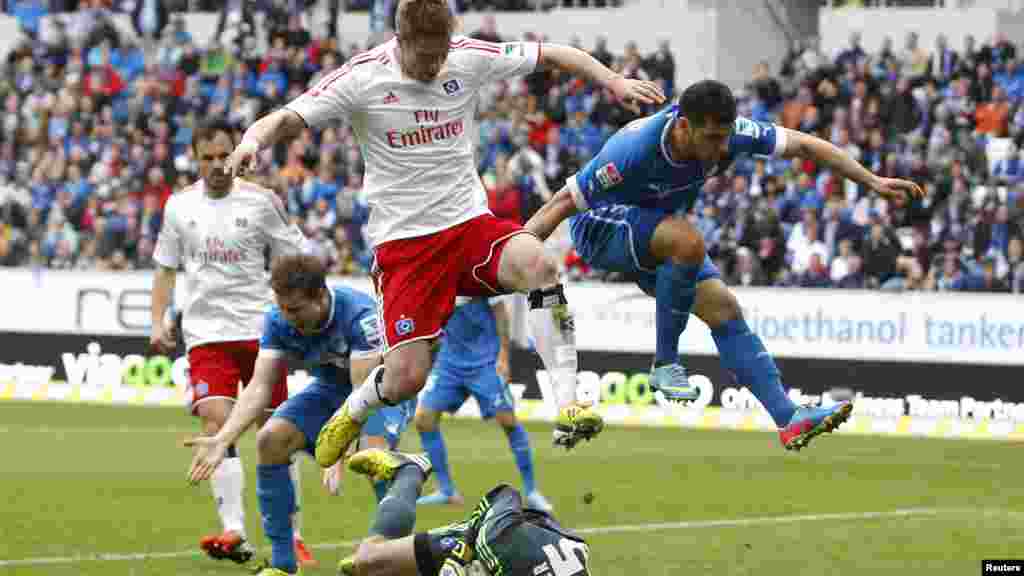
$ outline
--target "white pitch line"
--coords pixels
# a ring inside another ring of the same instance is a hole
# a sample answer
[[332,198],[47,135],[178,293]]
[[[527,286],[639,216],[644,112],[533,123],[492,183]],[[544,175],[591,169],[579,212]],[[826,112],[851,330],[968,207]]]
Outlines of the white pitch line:
[[[852,521],[899,517],[926,516],[971,512],[978,513],[980,510],[973,510],[949,508],[909,508],[885,511],[850,513],[816,514],[677,522],[615,525],[582,528],[574,530],[583,535],[592,535],[673,530],[727,527],[743,527],[763,525],[824,521]],[[141,561],[159,559],[194,557],[201,556],[198,551],[188,551],[148,553],[98,554],[62,557],[50,557],[0,560],[0,567],[66,564],[74,564],[93,561]],[[338,542],[315,544],[311,548],[323,550],[355,547],[360,540]]]
[[772,524],[784,524],[806,522],[837,520],[867,520],[883,518],[918,516],[932,516],[959,511],[954,509],[922,508],[910,508],[887,511],[851,513],[818,514],[714,520],[620,525],[586,528],[575,530],[581,534],[610,534],[636,532],[649,532],[663,530],[676,530],[723,527],[743,527]]

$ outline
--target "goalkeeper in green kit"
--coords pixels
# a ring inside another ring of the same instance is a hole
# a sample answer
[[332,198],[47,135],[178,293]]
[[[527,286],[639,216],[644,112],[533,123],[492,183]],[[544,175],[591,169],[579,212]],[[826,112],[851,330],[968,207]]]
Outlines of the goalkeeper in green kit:
[[370,448],[357,453],[348,460],[349,468],[376,481],[389,480],[388,493],[381,502],[371,533],[354,554],[339,563],[339,574],[350,576],[462,576],[470,574],[470,564],[478,566],[491,576],[589,576],[589,550],[583,539],[560,525],[549,513],[524,507],[520,494],[510,486],[501,484],[485,495],[467,520],[413,535],[416,500],[430,471],[429,461],[421,456]]

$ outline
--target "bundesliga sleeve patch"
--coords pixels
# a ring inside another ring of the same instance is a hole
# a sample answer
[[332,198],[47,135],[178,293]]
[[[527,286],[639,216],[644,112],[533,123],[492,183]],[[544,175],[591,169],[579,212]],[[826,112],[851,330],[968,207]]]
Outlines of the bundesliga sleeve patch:
[[504,46],[504,56],[512,56],[525,57],[525,49],[523,43],[509,43]]
[[602,189],[606,189],[621,183],[623,179],[620,173],[617,169],[614,163],[607,163],[596,171],[595,175]]
[[376,315],[371,315],[363,317],[359,322],[366,342],[372,346],[380,346],[382,339],[382,335],[378,319]]
[[761,126],[754,122],[746,118],[736,118],[735,126],[735,133],[739,135],[748,136],[754,139],[757,139],[761,137]]

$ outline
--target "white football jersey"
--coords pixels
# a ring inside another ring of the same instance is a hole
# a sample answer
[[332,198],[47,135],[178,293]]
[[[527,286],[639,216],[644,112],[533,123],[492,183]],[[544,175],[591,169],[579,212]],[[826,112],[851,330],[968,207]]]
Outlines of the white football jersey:
[[241,179],[236,179],[230,194],[217,200],[206,195],[204,183],[200,181],[170,197],[165,206],[163,223],[154,255],[155,260],[160,266],[177,269],[183,265],[187,284],[185,301],[177,306],[183,313],[183,330],[187,348],[211,342],[251,340],[259,339],[262,331],[264,314],[274,299],[269,283],[268,258],[305,249],[306,239],[297,226],[291,224],[281,201],[273,192]]
[[475,119],[479,91],[486,83],[535,71],[539,56],[539,43],[518,42],[498,44],[457,36],[452,41],[446,64],[433,82],[423,83],[406,77],[401,70],[396,39],[356,56],[286,106],[301,116],[309,127],[319,127],[334,119],[349,122],[360,145],[366,167],[364,186],[371,211],[367,234],[372,245],[396,239],[420,236],[443,230],[489,212],[486,193],[478,175],[474,152],[478,132]]

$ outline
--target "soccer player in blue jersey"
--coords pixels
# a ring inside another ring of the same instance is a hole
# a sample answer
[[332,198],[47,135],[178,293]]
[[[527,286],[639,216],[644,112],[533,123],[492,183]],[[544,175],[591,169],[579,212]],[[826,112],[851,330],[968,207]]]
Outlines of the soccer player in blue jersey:
[[831,407],[797,407],[785,394],[777,367],[757,335],[746,324],[737,301],[706,254],[702,234],[684,218],[696,200],[706,179],[723,173],[740,156],[758,155],[807,158],[885,198],[922,197],[922,189],[911,181],[878,177],[828,141],[794,130],[737,116],[736,100],[728,86],[707,79],[687,87],[675,105],[623,127],[605,143],[604,148],[528,221],[526,228],[545,239],[563,219],[570,218],[571,234],[576,250],[585,261],[598,268],[631,274],[644,292],[656,298],[656,353],[650,383],[670,401],[692,401],[699,394],[690,386],[678,354],[679,340],[692,311],[710,327],[724,368],[752,390],[778,426],[782,442],[786,449],[800,449],[818,434],[832,430],[848,418],[853,406],[846,401]]
[[456,310],[445,326],[445,333],[424,390],[420,394],[415,419],[423,447],[429,456],[439,484],[439,490],[419,499],[418,504],[462,504],[463,500],[456,490],[451,479],[445,443],[439,428],[441,412],[456,412],[470,395],[474,395],[484,419],[494,418],[504,430],[521,475],[526,502],[533,508],[550,512],[552,506],[536,488],[529,436],[515,416],[513,398],[508,387],[509,316],[506,304],[507,296],[492,298],[458,298]]
[[[196,448],[188,478],[194,483],[208,478],[224,458],[227,450],[247,428],[259,419],[270,402],[273,376],[279,372],[289,357],[301,360],[310,367],[314,380],[307,387],[280,406],[257,434],[258,463],[257,492],[262,514],[264,531],[271,543],[271,560],[258,574],[265,576],[279,576],[298,572],[293,546],[291,515],[295,507],[295,494],[288,468],[292,455],[301,450],[312,453],[320,429],[351,393],[353,382],[362,382],[381,361],[381,336],[374,300],[367,294],[343,287],[330,289],[326,286],[324,265],[318,258],[308,255],[289,255],[275,259],[270,277],[276,305],[267,312],[252,380],[240,396],[226,423],[216,435],[189,439],[185,444]],[[363,435],[395,439],[408,422],[408,407],[395,405],[376,412],[363,427]],[[414,496],[411,501],[394,498],[382,498],[379,508],[397,507],[397,517],[407,517],[407,509],[416,507]]]

